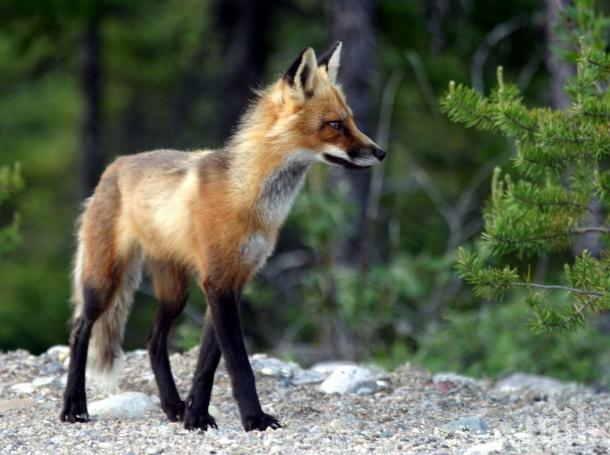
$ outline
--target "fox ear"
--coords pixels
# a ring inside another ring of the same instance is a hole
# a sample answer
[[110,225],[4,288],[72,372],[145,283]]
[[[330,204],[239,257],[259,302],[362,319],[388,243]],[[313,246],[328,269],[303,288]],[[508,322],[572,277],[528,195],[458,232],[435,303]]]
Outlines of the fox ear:
[[306,48],[292,64],[284,76],[284,80],[298,93],[302,93],[305,97],[309,97],[313,92],[315,76],[316,76],[316,58],[314,50],[310,47]]
[[340,65],[340,61],[342,45],[342,41],[337,41],[334,45],[329,48],[318,60],[318,67],[325,67],[328,77],[329,81],[334,84],[336,83],[337,79],[338,70]]

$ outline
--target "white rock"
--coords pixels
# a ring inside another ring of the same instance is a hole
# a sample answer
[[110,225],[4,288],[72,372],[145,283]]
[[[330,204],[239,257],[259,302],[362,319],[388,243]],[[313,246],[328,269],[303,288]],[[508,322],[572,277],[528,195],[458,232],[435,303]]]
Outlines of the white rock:
[[65,358],[69,356],[70,349],[68,346],[62,345],[55,345],[51,347],[45,352],[50,356],[58,360],[59,362],[63,362]]
[[328,376],[338,369],[347,366],[358,366],[354,362],[342,361],[326,361],[324,362],[320,362],[313,365],[310,369],[310,371]]
[[221,411],[215,406],[211,404],[208,407],[208,412],[214,419],[218,421],[221,419],[222,415]]
[[34,389],[34,386],[30,383],[18,383],[11,386],[11,390],[15,391],[15,392],[28,394],[33,393]]
[[568,383],[552,378],[543,376],[524,373],[515,373],[508,376],[496,383],[493,390],[504,393],[510,393],[520,391],[524,389],[528,389],[534,392],[552,395],[560,394],[569,389],[575,387],[575,384]]
[[148,411],[158,409],[150,396],[140,392],[124,392],[119,394],[111,396],[105,399],[93,402],[88,405],[89,415],[105,418],[130,418],[135,419],[140,418]]
[[254,354],[250,360],[252,369],[268,376],[292,377],[294,373],[293,370],[299,368],[298,365],[292,362],[288,363],[275,358],[271,358],[264,354]]
[[56,380],[56,378],[52,376],[46,376],[44,377],[39,377],[34,379],[31,384],[35,388],[36,388],[48,385],[52,383]]
[[372,392],[376,390],[377,386],[376,382],[378,375],[373,371],[367,368],[350,365],[345,365],[335,370],[320,386],[320,390],[326,393],[337,393],[341,394],[352,393],[356,393],[359,389],[368,388]]
[[501,440],[497,440],[488,443],[476,445],[471,447],[467,449],[462,453],[465,455],[488,455],[494,453],[502,453],[504,448],[503,442]]

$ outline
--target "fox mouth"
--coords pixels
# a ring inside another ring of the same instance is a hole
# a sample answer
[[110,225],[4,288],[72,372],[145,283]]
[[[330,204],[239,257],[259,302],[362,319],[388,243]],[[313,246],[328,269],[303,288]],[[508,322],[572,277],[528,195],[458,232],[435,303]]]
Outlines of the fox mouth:
[[337,156],[326,153],[324,153],[324,157],[327,162],[338,165],[350,169],[363,169],[370,168],[373,164],[373,163],[365,165],[360,165],[348,160],[342,158]]

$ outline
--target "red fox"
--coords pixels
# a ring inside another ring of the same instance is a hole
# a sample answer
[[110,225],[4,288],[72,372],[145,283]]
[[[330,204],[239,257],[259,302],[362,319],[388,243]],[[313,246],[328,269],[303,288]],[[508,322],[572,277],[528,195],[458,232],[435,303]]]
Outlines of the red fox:
[[[352,113],[336,81],[342,44],[338,42],[317,60],[313,48],[304,50],[281,78],[261,92],[243,116],[236,132],[221,149],[190,152],[161,150],[120,157],[105,170],[78,223],[78,245],[72,272],[74,308],[69,370],[60,420],[73,423],[88,421],[85,388],[85,370],[89,348],[89,366],[97,375],[110,376],[118,371],[124,327],[143,267],[150,273],[159,307],[148,339],[148,350],[163,410],[171,421],[182,421],[187,429],[217,428],[215,420],[208,412],[215,370],[223,354],[245,431],[275,429],[281,426],[276,418],[263,412],[257,394],[254,377],[242,336],[238,306],[242,289],[255,272],[262,267],[274,249],[279,230],[286,218],[310,165],[317,161],[353,168],[366,168],[382,160],[386,153],[356,127]],[[167,338],[171,325],[185,307],[190,282],[194,275],[204,290],[208,303],[198,361],[191,390],[184,402],[179,395],[171,372],[167,349]]]

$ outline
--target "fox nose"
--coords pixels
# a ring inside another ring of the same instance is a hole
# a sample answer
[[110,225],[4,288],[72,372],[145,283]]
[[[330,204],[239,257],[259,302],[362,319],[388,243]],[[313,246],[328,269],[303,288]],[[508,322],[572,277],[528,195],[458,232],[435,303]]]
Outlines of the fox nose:
[[385,158],[386,154],[386,152],[382,149],[378,147],[373,147],[373,153],[376,158],[380,161],[381,161]]

